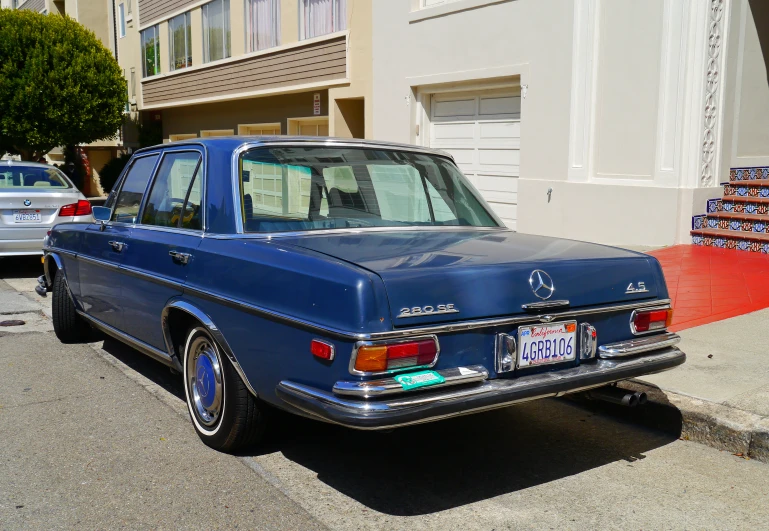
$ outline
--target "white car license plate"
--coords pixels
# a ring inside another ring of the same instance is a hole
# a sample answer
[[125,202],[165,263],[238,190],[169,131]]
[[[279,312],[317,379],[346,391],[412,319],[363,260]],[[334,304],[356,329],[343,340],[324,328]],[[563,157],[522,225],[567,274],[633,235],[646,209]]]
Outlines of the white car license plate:
[[41,214],[39,210],[33,210],[14,210],[13,213],[15,223],[28,223],[41,222],[42,220]]
[[574,360],[576,356],[576,333],[577,325],[576,321],[565,322],[531,326],[521,326],[518,330],[519,344],[517,365],[519,368],[544,365]]

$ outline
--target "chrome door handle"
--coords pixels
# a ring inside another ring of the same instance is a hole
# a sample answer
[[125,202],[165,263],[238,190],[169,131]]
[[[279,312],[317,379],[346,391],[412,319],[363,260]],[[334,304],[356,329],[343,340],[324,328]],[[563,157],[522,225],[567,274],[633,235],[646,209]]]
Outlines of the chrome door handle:
[[112,241],[108,241],[109,244],[115,252],[122,252],[127,246],[124,242]]
[[173,251],[169,251],[169,255],[171,256],[173,260],[177,261],[182,264],[187,265],[192,255],[188,253],[184,253],[172,250]]

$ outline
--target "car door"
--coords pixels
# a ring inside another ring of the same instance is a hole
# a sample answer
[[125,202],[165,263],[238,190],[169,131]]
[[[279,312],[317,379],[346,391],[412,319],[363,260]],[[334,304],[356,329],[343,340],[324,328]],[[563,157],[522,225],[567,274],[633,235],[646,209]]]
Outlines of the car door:
[[110,221],[103,225],[91,224],[84,231],[81,249],[79,255],[80,301],[85,312],[90,316],[110,326],[122,330],[123,324],[122,297],[125,291],[131,289],[119,269],[127,252],[132,226],[138,215],[140,206],[150,179],[159,158],[158,153],[147,155],[133,159],[113,202],[110,198],[110,205],[113,209]]
[[166,151],[160,163],[137,224],[133,227],[121,268],[131,279],[130,283],[131,289],[123,291],[124,331],[137,339],[158,349],[165,350],[161,321],[161,314],[168,301],[182,293],[182,286],[186,280],[188,265],[194,259],[194,254],[201,241],[202,229],[203,152],[198,150],[186,148],[181,150]]

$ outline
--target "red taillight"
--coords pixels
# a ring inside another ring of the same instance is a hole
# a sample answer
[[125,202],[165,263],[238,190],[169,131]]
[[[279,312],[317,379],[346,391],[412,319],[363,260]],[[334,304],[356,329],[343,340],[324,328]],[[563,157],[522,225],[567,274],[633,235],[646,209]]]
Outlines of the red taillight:
[[639,333],[666,329],[671,324],[673,313],[673,309],[665,309],[663,310],[658,310],[638,312],[634,314],[632,323],[634,332]]
[[376,345],[364,345],[358,348],[356,359],[354,367],[356,371],[365,372],[379,372],[430,365],[434,362],[438,352],[438,346],[436,341],[432,339]]
[[329,360],[329,361],[334,359],[334,346],[322,341],[318,340],[312,340],[310,349],[312,354],[316,357],[325,360]]
[[80,200],[76,203],[65,205],[60,208],[59,215],[61,217],[66,217],[81,216],[90,215],[92,212],[92,210],[90,202],[86,200]]

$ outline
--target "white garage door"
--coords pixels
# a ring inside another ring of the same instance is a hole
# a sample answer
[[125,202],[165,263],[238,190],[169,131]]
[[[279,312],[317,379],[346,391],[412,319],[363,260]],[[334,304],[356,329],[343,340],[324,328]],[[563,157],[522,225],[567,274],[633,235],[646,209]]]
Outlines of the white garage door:
[[453,155],[459,167],[481,193],[497,214],[510,228],[515,229],[517,217],[517,196],[520,158],[520,118],[521,102],[519,89],[433,95],[431,103],[430,146],[442,149]]

